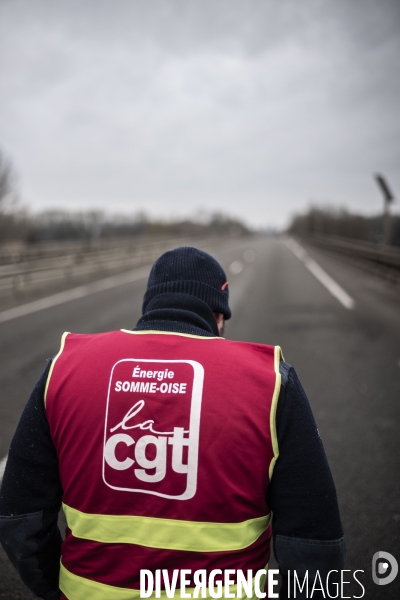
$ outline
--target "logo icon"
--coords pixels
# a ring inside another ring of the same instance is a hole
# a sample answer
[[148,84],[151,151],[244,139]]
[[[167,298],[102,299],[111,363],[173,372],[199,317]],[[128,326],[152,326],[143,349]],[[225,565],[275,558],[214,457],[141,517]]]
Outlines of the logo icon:
[[107,486],[115,490],[150,494],[167,498],[184,500],[192,498],[196,494],[197,481],[199,432],[204,370],[199,362],[187,360],[124,359],[117,362],[111,370],[105,420],[103,459],[103,480]]
[[392,582],[396,577],[398,573],[398,565],[397,561],[394,556],[387,552],[380,551],[375,553],[372,559],[372,577],[375,584],[380,585],[386,585]]

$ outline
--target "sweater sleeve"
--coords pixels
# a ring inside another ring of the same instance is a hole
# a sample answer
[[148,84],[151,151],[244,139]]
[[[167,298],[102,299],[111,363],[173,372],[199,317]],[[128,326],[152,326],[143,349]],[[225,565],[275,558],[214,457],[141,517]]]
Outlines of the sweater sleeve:
[[34,389],[24,410],[11,443],[0,493],[0,540],[5,551],[24,583],[38,596],[47,600],[55,600],[61,596],[58,589],[59,565],[61,553],[61,536],[57,524],[58,513],[61,505],[62,491],[58,470],[58,461],[56,451],[52,441],[44,407],[44,392],[50,365],[49,363]]
[[[345,545],[334,483],[320,436],[306,395],[294,369],[286,363],[282,362],[280,368],[282,383],[277,409],[276,419],[279,454],[274,470],[268,494],[268,502],[273,514],[272,522],[275,557],[278,563],[282,580],[280,598],[294,597],[293,586],[289,597],[288,592],[289,573],[293,574],[294,569],[302,581],[307,569],[310,579],[318,571],[322,578],[331,570],[339,570],[343,568],[345,559]],[[303,596],[297,591],[298,599]]]

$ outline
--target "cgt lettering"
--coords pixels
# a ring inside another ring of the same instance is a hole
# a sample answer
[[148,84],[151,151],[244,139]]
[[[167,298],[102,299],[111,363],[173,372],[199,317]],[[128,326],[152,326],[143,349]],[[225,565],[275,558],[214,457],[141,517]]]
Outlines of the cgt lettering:
[[[188,465],[183,463],[183,455],[184,447],[189,445],[189,438],[184,437],[185,429],[180,427],[174,427],[172,435],[168,436],[164,435],[145,435],[136,440],[126,433],[118,433],[110,437],[105,444],[104,453],[105,460],[110,467],[119,471],[126,470],[130,468],[134,469],[135,476],[142,481],[155,483],[163,480],[166,474],[167,460],[167,446],[172,445],[172,469],[177,473],[188,473]],[[117,449],[118,445],[124,445],[126,447],[134,446],[134,458],[128,457],[123,460],[117,459]],[[155,447],[155,457],[152,459],[147,458],[146,454],[149,446]],[[153,471],[155,469],[154,474],[147,471]]]

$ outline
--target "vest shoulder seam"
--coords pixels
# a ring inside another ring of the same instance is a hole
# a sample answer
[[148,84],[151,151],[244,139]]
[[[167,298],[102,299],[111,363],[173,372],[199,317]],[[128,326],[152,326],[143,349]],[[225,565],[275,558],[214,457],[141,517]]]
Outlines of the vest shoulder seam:
[[65,342],[67,337],[70,333],[71,332],[64,332],[61,339],[61,342],[59,351],[52,361],[47,378],[46,383],[44,395],[44,404],[46,408],[46,405],[47,395],[51,377],[56,363],[58,358],[59,358],[63,351],[65,346]]

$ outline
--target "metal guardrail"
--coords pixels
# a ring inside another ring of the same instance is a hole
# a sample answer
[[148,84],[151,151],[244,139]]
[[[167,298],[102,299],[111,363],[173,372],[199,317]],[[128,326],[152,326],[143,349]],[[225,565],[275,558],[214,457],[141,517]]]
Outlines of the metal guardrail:
[[[72,256],[76,257],[93,255],[123,248],[148,248],[161,243],[165,242],[166,238],[159,237],[155,239],[143,238],[120,238],[67,241],[55,241],[43,242],[32,244],[25,244],[21,242],[0,245],[0,266],[5,265],[28,263],[32,263],[32,261],[39,261],[49,258]],[[173,242],[176,240],[168,240]]]
[[[172,247],[190,242],[187,237],[180,237],[174,238],[160,237],[155,239],[137,238],[117,238],[106,240],[99,240],[68,242],[46,242],[30,246],[22,244],[12,244],[0,246],[0,291],[16,290],[42,283],[51,282],[60,279],[71,279],[99,272],[103,273],[120,271],[126,269],[132,269],[156,258],[159,254]],[[204,238],[196,240],[196,245],[203,245],[208,241]]]
[[365,267],[369,270],[382,275],[388,276],[395,280],[400,280],[400,248],[382,244],[357,240],[330,235],[314,234],[302,234],[299,236],[303,242],[312,244],[340,255],[345,258]]

